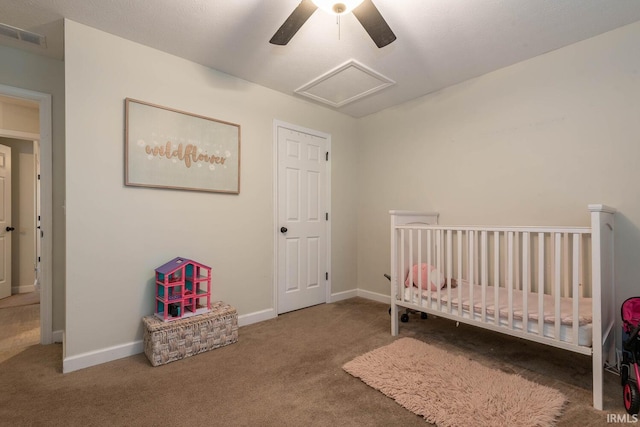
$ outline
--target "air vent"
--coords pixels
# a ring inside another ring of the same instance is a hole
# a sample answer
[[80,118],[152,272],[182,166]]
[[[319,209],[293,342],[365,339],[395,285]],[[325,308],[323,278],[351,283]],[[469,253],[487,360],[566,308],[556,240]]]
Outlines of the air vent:
[[18,40],[19,40],[19,35],[18,30],[12,27],[8,26],[4,24],[0,24],[0,35]]
[[0,24],[0,36],[11,38],[16,40],[35,45],[42,47],[46,47],[46,37],[39,34],[24,30],[1,23]]

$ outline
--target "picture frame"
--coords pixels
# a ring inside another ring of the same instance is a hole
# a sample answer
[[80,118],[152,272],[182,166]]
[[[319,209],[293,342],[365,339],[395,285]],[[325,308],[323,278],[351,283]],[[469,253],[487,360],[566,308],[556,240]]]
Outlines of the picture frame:
[[130,98],[125,98],[125,186],[132,186],[236,194],[240,193],[240,179],[241,129],[240,125],[145,102]]

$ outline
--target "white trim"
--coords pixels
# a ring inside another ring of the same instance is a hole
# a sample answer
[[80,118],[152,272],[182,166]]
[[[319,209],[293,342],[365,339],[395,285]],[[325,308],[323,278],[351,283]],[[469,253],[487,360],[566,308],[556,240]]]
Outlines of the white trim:
[[52,336],[53,342],[56,343],[62,343],[64,338],[64,331],[60,330],[55,330],[57,331],[53,331]]
[[[52,315],[53,311],[52,302],[52,238],[53,234],[52,207],[52,110],[51,95],[47,94],[0,84],[0,95],[37,101],[39,106],[40,134],[38,138],[33,138],[34,135],[28,134],[30,140],[39,140],[40,144],[41,180],[41,228],[44,233],[41,243],[42,258],[41,263],[40,316],[40,326],[41,336],[40,343],[44,345],[52,343],[53,336],[52,327]],[[19,136],[14,133],[14,137]],[[24,137],[24,133],[20,133]]]
[[32,133],[12,130],[8,129],[2,129],[2,137],[17,139],[26,140],[36,141],[40,139],[40,135]]
[[273,136],[272,140],[273,148],[273,171],[272,184],[273,206],[273,276],[272,280],[273,300],[273,306],[275,311],[275,315],[277,316],[278,294],[278,221],[278,178],[278,129],[280,122],[274,119],[273,126]]
[[17,294],[26,293],[30,293],[35,291],[35,286],[32,284],[28,285],[14,286],[13,285],[11,289],[12,295]]
[[332,294],[330,298],[330,302],[332,303],[352,298],[358,296],[357,293],[357,289],[352,289],[354,290],[345,291],[337,293]]
[[238,316],[238,327],[247,326],[256,323],[271,319],[277,317],[276,310],[273,308],[272,308],[252,313],[241,315]]
[[[63,357],[63,373],[67,373],[131,356],[144,352],[144,344],[143,340],[138,340],[133,342],[106,348],[84,353],[70,357]],[[275,309],[271,308],[256,312],[238,316],[238,326],[241,327],[271,319],[277,317]],[[54,335],[55,337],[55,342],[62,342],[64,333],[62,331],[56,331]]]
[[383,303],[390,304],[391,300],[390,296],[369,291],[362,289],[357,289],[357,296],[360,297],[371,300]]
[[326,264],[328,275],[326,290],[325,302],[330,303],[332,299],[331,288],[332,279],[331,262],[331,225],[332,221],[331,208],[331,135],[320,131],[314,130],[274,119],[273,125],[273,211],[273,298],[276,317],[278,312],[278,235],[279,231],[278,210],[278,128],[280,127],[326,139],[326,147],[329,154],[329,158],[327,162],[326,177],[326,210],[329,214],[329,219],[326,223]]
[[93,366],[105,363],[126,357],[138,354],[143,352],[144,348],[143,339],[129,343],[84,353],[63,359],[63,373],[67,373]]

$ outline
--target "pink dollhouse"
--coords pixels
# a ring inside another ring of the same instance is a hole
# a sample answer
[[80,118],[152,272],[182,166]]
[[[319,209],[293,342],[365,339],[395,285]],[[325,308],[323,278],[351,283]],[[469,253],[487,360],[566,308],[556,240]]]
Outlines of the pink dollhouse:
[[211,268],[203,264],[184,258],[177,257],[161,266],[155,270],[156,287],[155,306],[155,315],[166,322],[209,312],[211,308]]

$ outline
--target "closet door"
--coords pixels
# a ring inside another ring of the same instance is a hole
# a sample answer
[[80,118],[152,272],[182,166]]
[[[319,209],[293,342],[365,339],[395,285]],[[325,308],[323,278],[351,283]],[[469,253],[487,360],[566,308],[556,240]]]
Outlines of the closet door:
[[328,277],[327,258],[327,230],[328,226],[327,197],[327,137],[279,126],[277,130],[277,156],[278,160],[277,183],[277,247],[278,314],[326,302]]

